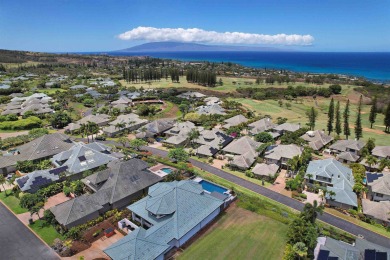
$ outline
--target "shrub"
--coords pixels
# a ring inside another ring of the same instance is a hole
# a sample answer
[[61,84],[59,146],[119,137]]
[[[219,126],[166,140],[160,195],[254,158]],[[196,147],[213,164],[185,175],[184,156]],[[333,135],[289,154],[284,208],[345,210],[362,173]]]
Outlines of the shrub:
[[23,130],[27,129],[38,128],[42,126],[42,120],[37,117],[33,116],[32,116],[25,119],[21,119],[16,121],[8,121],[0,122],[0,129],[3,130]]

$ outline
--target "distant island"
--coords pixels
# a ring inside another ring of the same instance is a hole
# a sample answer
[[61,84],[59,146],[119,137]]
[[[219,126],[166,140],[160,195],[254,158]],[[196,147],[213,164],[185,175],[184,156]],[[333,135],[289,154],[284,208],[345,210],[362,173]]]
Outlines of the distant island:
[[193,43],[177,42],[152,42],[143,44],[120,50],[112,51],[113,52],[135,52],[133,53],[140,52],[195,52],[197,51],[202,52],[211,51],[209,52],[224,51],[264,51],[274,52],[279,51],[286,51],[285,49],[281,49],[269,47],[238,46],[218,45],[210,45]]

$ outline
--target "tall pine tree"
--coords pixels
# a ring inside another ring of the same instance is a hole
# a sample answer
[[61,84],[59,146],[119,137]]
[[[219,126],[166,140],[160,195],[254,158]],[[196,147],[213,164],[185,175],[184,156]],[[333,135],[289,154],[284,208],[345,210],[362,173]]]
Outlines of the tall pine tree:
[[357,113],[357,116],[355,124],[355,137],[358,141],[363,135],[362,130],[361,116],[362,100],[362,96],[361,94],[359,101]]
[[306,112],[306,114],[309,120],[308,126],[310,127],[310,130],[314,130],[315,128],[315,124],[318,113],[315,109],[316,108],[312,107],[311,108],[310,110]]
[[369,118],[370,124],[370,128],[372,129],[376,119],[377,113],[377,101],[376,97],[374,97],[370,111]]
[[340,109],[340,103],[341,102],[337,101],[335,115],[335,131],[338,137],[340,135],[342,131],[341,126]]
[[385,132],[388,132],[386,133],[390,132],[390,103],[389,103],[386,109],[385,114],[384,122],[385,128]]
[[332,98],[330,102],[328,113],[328,121],[327,125],[328,135],[333,131],[334,112],[334,99]]
[[346,105],[343,116],[344,118],[344,124],[343,126],[344,130],[344,134],[346,137],[347,140],[350,134],[349,121],[349,104],[350,102],[348,98]]

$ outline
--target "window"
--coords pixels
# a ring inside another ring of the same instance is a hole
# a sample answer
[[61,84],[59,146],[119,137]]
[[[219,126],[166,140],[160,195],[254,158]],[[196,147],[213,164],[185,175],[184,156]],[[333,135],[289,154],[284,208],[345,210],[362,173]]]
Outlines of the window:
[[381,197],[382,199],[383,195],[384,194],[377,193],[376,194],[377,197]]

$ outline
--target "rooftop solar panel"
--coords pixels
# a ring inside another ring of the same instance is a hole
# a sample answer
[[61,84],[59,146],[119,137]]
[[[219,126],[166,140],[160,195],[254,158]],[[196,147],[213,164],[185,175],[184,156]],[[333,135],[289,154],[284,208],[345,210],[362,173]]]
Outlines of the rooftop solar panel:
[[63,166],[53,169],[49,170],[49,174],[58,175],[63,172],[67,170],[68,168],[68,166]]
[[23,187],[25,185],[29,178],[29,176],[27,176],[17,179],[17,184],[18,182],[19,187]]
[[376,258],[376,252],[375,250],[367,249],[366,249],[364,253],[364,259],[367,260],[375,260]]
[[385,252],[376,252],[376,259],[374,260],[385,260],[389,259],[387,257],[387,253]]
[[81,162],[86,161],[86,157],[83,155],[79,157],[79,159]]

